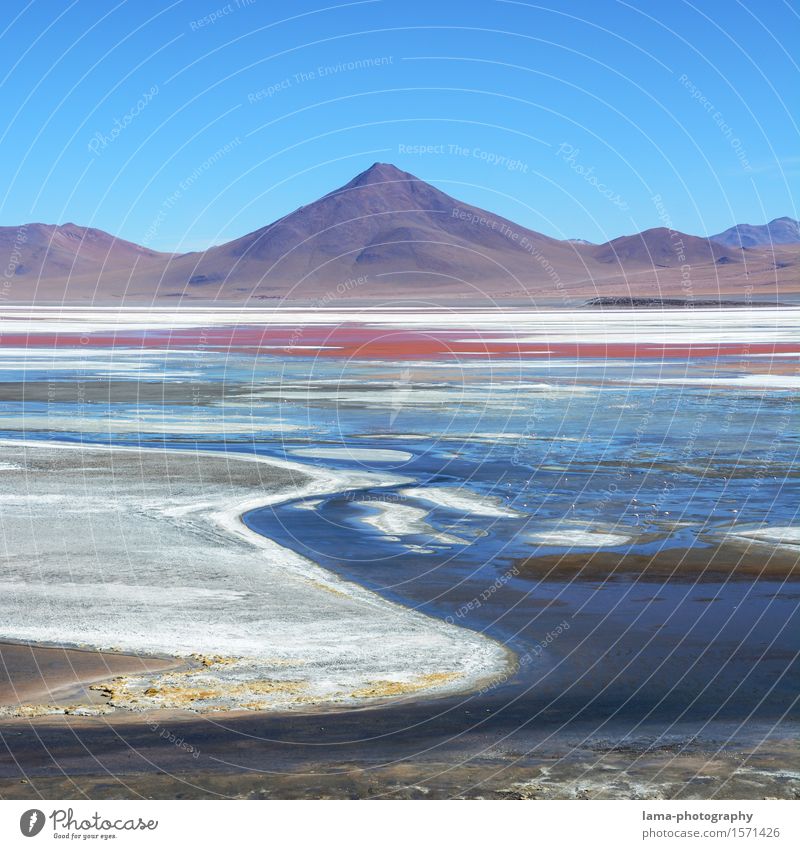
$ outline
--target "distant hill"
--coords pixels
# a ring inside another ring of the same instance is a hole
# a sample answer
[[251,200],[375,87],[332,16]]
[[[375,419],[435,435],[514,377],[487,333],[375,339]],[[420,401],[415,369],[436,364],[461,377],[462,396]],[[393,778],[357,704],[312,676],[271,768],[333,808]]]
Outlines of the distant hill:
[[55,302],[142,303],[300,301],[317,307],[350,301],[416,300],[428,303],[519,299],[578,304],[591,297],[698,297],[771,295],[799,291],[800,246],[741,248],[659,227],[597,245],[577,239],[557,240],[460,201],[391,164],[376,163],[343,186],[249,234],[207,250],[179,255],[155,252],[96,230],[69,224],[61,226],[37,224],[0,228],[0,262],[6,273],[6,303]]
[[787,217],[780,217],[764,225],[754,225],[744,224],[736,225],[710,238],[717,243],[733,247],[741,247],[746,248],[790,244],[800,244],[800,221]]
[[689,264],[693,265],[712,264],[724,259],[728,261],[741,261],[740,250],[727,250],[722,246],[708,239],[689,235],[663,228],[655,228],[630,236],[623,236],[598,247],[594,253],[595,258],[602,262],[618,262],[629,267],[635,264],[647,267],[670,268]]
[[69,280],[82,281],[75,294],[81,298],[85,293],[85,280],[90,278],[100,283],[106,275],[118,278],[132,273],[140,263],[144,267],[161,267],[170,255],[157,252],[115,237],[101,230],[83,227],[72,223],[61,225],[32,223],[14,227],[0,227],[0,258],[8,285],[7,296],[11,300],[34,293],[39,281],[45,281],[45,288],[50,289],[52,280],[61,281],[67,297]]

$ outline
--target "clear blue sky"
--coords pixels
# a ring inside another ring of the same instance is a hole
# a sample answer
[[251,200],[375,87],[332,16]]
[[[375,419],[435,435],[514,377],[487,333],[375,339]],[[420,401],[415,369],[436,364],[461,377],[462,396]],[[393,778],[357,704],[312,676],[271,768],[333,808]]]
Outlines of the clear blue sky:
[[708,0],[560,2],[363,2],[339,4],[253,0],[114,1],[110,0],[5,0],[0,50],[2,116],[0,224],[78,222],[160,249],[193,250],[249,232],[342,184],[375,161],[389,161],[465,201],[482,206],[550,235],[599,241],[666,223],[690,233],[714,233],[737,222],[760,223],[785,214],[800,218],[795,202],[800,176],[800,75],[796,61],[800,44],[800,4],[792,0]]

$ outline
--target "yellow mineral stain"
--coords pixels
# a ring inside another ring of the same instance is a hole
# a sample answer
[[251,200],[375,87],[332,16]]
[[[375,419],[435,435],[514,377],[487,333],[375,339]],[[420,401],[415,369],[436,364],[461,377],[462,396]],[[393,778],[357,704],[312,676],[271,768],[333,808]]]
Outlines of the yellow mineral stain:
[[206,655],[195,653],[189,656],[199,663],[204,667],[221,666],[226,666],[234,664],[241,660],[241,658],[237,657],[217,655]]
[[21,704],[12,706],[0,706],[0,718],[15,717],[31,718],[58,713],[65,713],[65,708],[47,704]]
[[[234,708],[239,705],[238,699],[252,699],[259,696],[292,695],[298,692],[305,686],[303,682],[291,681],[259,680],[233,684],[215,682],[215,686],[206,688],[172,683],[165,683],[147,688],[142,695],[156,703],[154,706],[165,708],[193,707],[197,703],[231,699],[236,699],[236,704],[229,704],[227,708]],[[248,704],[262,708],[266,706],[264,702],[249,701]]]
[[351,598],[347,593],[332,586],[316,580],[311,579],[306,583],[308,583],[316,588],[329,593],[333,595],[346,598]]
[[354,698],[377,698],[394,696],[417,692],[444,684],[460,677],[456,672],[442,672],[440,673],[432,673],[407,681],[401,681],[381,680],[370,682],[364,687],[354,691],[349,695]]

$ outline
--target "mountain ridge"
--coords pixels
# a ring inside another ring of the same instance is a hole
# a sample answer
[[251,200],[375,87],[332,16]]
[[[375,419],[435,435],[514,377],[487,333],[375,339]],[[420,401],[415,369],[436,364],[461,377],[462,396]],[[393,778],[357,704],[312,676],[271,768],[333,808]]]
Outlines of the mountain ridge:
[[677,274],[692,268],[701,291],[736,291],[755,274],[768,287],[772,271],[776,292],[795,282],[798,256],[791,244],[780,254],[752,246],[739,246],[658,227],[596,245],[579,239],[557,240],[498,215],[463,202],[391,164],[377,162],[344,185],[258,229],[223,244],[184,254],[160,253],[100,231],[73,224],[55,225],[34,224],[0,228],[0,254],[14,284],[10,299],[33,297],[25,282],[33,284],[35,296],[66,301],[93,297],[134,301],[182,298],[205,300],[291,299],[313,301],[334,292],[343,281],[356,279],[367,281],[340,297],[379,298],[456,298],[565,297],[567,293],[595,295],[664,295],[675,289]]
[[720,233],[710,237],[711,240],[730,247],[740,247],[744,248],[769,246],[800,243],[800,221],[784,216],[773,220],[763,225],[737,224]]

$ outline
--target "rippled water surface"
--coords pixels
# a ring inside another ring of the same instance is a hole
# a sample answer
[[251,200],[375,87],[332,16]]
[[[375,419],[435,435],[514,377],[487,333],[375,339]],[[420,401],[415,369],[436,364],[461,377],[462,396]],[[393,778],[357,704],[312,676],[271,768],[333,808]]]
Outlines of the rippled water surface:
[[798,454],[798,354],[786,351],[717,353],[713,356],[595,356],[404,358],[359,359],[259,350],[116,347],[0,349],[1,434],[263,453],[323,467],[368,469],[376,474],[375,487],[253,511],[245,519],[251,527],[347,577],[401,602],[497,638],[518,654],[520,668],[511,678],[470,699],[476,711],[503,711],[507,723],[518,728],[587,723],[595,730],[689,727],[699,734],[710,722],[731,721],[737,733],[796,718],[800,640],[796,570],[800,548]]

